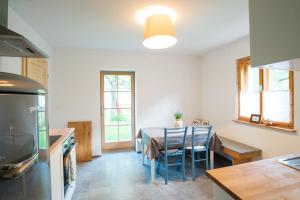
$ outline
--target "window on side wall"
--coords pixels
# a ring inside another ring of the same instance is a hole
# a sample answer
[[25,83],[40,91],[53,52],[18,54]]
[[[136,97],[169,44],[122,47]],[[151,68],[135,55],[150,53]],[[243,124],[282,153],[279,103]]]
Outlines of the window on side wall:
[[238,60],[238,120],[250,122],[251,114],[257,114],[261,115],[262,123],[285,128],[293,128],[294,126],[294,76],[292,71],[279,69],[268,69],[252,68],[250,57],[246,57]]

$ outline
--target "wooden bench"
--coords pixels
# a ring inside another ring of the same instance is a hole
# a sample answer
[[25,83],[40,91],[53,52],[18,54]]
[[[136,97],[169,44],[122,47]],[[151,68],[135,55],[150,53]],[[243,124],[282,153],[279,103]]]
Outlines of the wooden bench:
[[220,136],[219,137],[222,142],[223,148],[223,152],[232,158],[232,164],[235,165],[244,163],[251,162],[252,158],[260,156],[262,152],[261,149],[256,148],[227,138]]

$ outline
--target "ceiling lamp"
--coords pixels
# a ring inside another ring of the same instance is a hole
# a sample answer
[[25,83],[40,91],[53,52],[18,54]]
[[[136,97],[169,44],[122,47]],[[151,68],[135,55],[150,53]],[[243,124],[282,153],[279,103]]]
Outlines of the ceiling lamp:
[[173,24],[176,20],[177,14],[173,9],[167,7],[161,6],[149,6],[136,12],[135,17],[136,21],[140,24],[144,26],[144,39],[143,44],[146,48],[155,49],[162,49],[170,47],[177,43],[176,35]]

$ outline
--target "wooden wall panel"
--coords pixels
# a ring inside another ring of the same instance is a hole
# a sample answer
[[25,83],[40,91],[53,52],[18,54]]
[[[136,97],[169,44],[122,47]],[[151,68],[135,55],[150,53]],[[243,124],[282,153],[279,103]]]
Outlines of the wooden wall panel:
[[75,141],[77,145],[76,150],[76,157],[78,162],[84,162],[92,160],[92,122],[90,121],[71,121],[73,122],[68,122],[68,127],[71,128],[75,128]]

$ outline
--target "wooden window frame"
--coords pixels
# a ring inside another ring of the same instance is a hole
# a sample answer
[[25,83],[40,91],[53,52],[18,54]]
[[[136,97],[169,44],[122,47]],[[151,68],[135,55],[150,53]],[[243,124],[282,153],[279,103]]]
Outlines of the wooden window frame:
[[[241,116],[240,113],[240,96],[242,88],[242,86],[247,84],[242,84],[241,70],[242,71],[244,71],[244,77],[247,77],[247,71],[242,69],[246,65],[247,65],[251,64],[251,60],[249,56],[237,60],[237,71],[238,99],[238,120],[250,123],[250,117]],[[294,73],[293,71],[289,71],[289,80],[290,102],[290,121],[289,123],[276,121],[272,121],[272,126],[275,127],[285,128],[289,129],[293,129],[294,127]],[[259,84],[261,88],[260,93],[260,113],[262,121],[262,124],[265,124],[265,121],[263,117],[263,93],[267,88],[269,85],[269,79],[268,72],[269,74],[269,69],[260,69],[259,72]],[[246,82],[247,80],[248,79],[243,80]]]
[[[102,151],[105,150],[111,150],[122,149],[135,148],[136,143],[135,139],[136,127],[136,120],[135,116],[136,112],[135,95],[136,95],[135,84],[135,72],[133,71],[100,71],[100,114],[101,134],[101,145]],[[131,141],[121,141],[117,142],[105,143],[105,133],[104,112],[104,76],[106,75],[127,75],[131,76],[131,87],[132,85],[131,91],[131,95],[132,105],[131,109],[132,113],[131,112],[132,122],[132,135]]]

